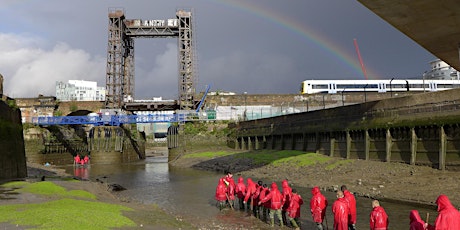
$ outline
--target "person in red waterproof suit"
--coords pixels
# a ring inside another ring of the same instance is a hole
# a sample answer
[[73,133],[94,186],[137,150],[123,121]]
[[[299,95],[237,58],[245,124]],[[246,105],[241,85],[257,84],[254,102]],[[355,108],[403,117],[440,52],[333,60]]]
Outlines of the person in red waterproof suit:
[[282,216],[284,225],[287,225],[287,209],[289,208],[291,196],[292,196],[292,188],[289,186],[288,181],[287,179],[286,179],[282,181],[282,188],[283,200],[284,204],[282,208]]
[[370,230],[387,230],[389,224],[388,217],[383,207],[381,207],[378,200],[374,200],[373,199],[372,204],[373,209],[370,214]]
[[346,184],[341,186],[341,191],[343,192],[344,196],[348,203],[350,208],[350,212],[348,222],[348,229],[351,230],[356,230],[356,226],[355,228],[357,218],[356,201],[356,200],[353,194],[347,190]]
[[227,199],[227,194],[226,196],[227,191],[227,187],[225,183],[223,178],[220,178],[218,184],[216,188],[215,199],[217,200],[220,211],[221,210],[225,208],[225,204]]
[[[267,202],[261,203],[262,211],[262,215],[261,219],[265,222],[267,221],[267,218],[270,207],[270,203],[268,200]],[[270,192],[266,184],[263,184],[262,189],[259,196],[259,201],[263,200]]]
[[446,195],[442,194],[437,198],[436,202],[438,214],[437,218],[436,218],[434,226],[432,225],[426,224],[428,230],[456,230],[460,229],[460,214],[458,210],[452,205],[449,199]]
[[244,200],[246,189],[246,185],[244,183],[244,179],[241,175],[238,179],[238,182],[236,186],[235,191],[237,195],[239,202],[239,208],[240,210],[244,210],[245,209],[244,204]]
[[421,218],[418,211],[416,210],[411,210],[410,213],[409,217],[410,219],[410,230],[425,230],[425,223]]
[[248,205],[247,206],[247,211],[253,211],[254,206],[253,205],[253,196],[256,191],[256,185],[251,178],[247,178],[246,195],[245,193],[244,204]]
[[274,224],[274,215],[276,214],[278,219],[280,223],[280,226],[283,227],[284,225],[282,220],[281,211],[283,204],[283,196],[279,190],[277,184],[274,182],[272,182],[270,192],[265,198],[260,201],[259,200],[259,205],[265,202],[270,201],[270,210],[269,214],[270,220],[270,224],[273,228]]
[[254,204],[253,209],[253,213],[255,217],[260,218],[260,211],[262,208],[262,206],[258,205],[258,203],[260,199],[259,197],[261,192],[263,188],[263,183],[262,181],[258,181],[258,183],[256,185],[256,191],[253,195],[253,200]]
[[300,208],[303,203],[303,200],[300,194],[297,193],[296,189],[292,189],[292,196],[291,196],[289,208],[287,210],[288,218],[293,227],[297,230],[300,229],[300,220],[299,222],[300,214]]
[[317,226],[317,230],[322,230],[324,229],[323,224],[324,218],[325,220],[326,209],[328,202],[326,198],[323,194],[321,194],[319,187],[316,186],[311,189],[312,197],[310,201],[310,209],[312,216],[313,221],[315,222]]
[[76,165],[80,164],[81,159],[79,155],[77,154],[74,158],[74,165]]
[[348,217],[350,213],[350,211],[348,203],[344,196],[343,192],[341,191],[337,191],[337,200],[333,203],[332,208],[332,212],[334,216],[334,222],[333,229],[336,230],[347,230],[348,228]]
[[228,201],[232,209],[233,209],[234,205],[235,197],[235,192],[236,186],[234,181],[233,176],[231,172],[227,172],[227,174],[224,178],[224,182],[227,186],[227,195]]

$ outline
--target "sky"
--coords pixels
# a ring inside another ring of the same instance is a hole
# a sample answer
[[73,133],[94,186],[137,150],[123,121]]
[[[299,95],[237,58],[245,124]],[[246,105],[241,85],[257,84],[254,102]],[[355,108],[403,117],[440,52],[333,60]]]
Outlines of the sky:
[[[197,59],[196,82],[196,92],[204,91],[209,84],[212,91],[228,91],[240,94],[294,94],[299,92],[301,81],[313,79],[365,79],[354,43],[355,38],[369,79],[405,79],[422,78],[422,73],[430,69],[429,62],[437,58],[355,0],[290,0],[284,1],[272,0],[89,0],[1,0],[0,5],[0,73],[4,78],[4,94],[14,98],[19,97],[54,96],[56,81],[80,80],[97,81],[99,86],[105,86],[108,36],[108,11],[116,7],[124,10],[126,19],[164,19],[175,18],[176,9],[189,9],[193,12],[195,50]],[[177,38],[135,39],[135,99],[149,99],[155,97],[178,99],[178,67]]]

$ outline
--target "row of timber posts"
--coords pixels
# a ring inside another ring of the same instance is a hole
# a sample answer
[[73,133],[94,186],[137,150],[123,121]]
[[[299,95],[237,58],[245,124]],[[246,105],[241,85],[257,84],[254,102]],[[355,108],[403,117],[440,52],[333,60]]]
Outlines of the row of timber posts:
[[[271,134],[266,136],[241,136],[236,139],[235,149],[240,150],[280,149],[295,149],[295,133],[288,134],[275,135]],[[439,151],[438,160],[439,162],[438,169],[445,170],[446,160],[447,136],[443,126],[439,126]],[[417,157],[417,147],[418,137],[415,129],[413,126],[410,130],[410,164],[415,166]],[[392,156],[392,149],[394,142],[390,128],[385,128],[385,157],[384,161],[391,162]],[[371,138],[368,130],[364,130],[364,151],[365,161],[370,159]],[[350,131],[346,129],[345,133],[346,139],[346,159],[350,159],[351,154],[352,138]],[[337,144],[337,139],[332,135],[330,135],[330,146],[329,153],[322,153],[334,158],[334,154]],[[320,134],[328,134],[324,132],[314,132],[315,139],[316,153],[320,153],[320,149],[321,145],[320,140]],[[307,135],[313,133],[302,133],[303,142],[302,145],[302,150],[306,151],[308,146]],[[280,146],[276,146],[275,139],[277,136],[281,136]],[[290,137],[290,143],[286,143],[285,137]],[[268,138],[271,141],[267,141]]]

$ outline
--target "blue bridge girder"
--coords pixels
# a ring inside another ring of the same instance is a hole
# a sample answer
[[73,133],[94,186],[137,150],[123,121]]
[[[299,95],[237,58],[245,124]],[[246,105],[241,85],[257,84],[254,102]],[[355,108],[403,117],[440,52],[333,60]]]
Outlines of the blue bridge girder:
[[152,115],[112,115],[90,116],[65,116],[43,117],[32,117],[32,123],[36,125],[40,125],[44,126],[49,125],[74,125],[78,124],[83,125],[89,125],[102,126],[100,125],[118,126],[122,124],[149,123],[174,122],[185,122],[188,114],[156,114]]

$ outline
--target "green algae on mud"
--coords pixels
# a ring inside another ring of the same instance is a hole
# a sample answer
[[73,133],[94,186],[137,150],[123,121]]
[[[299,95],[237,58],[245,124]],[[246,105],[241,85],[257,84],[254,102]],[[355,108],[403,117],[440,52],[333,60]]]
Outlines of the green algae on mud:
[[8,223],[20,226],[25,226],[34,227],[34,229],[107,229],[116,227],[131,226],[135,226],[134,222],[128,218],[122,215],[122,211],[132,211],[132,209],[124,206],[95,201],[96,195],[83,190],[69,190],[48,181],[34,183],[24,182],[14,182],[6,183],[0,186],[7,188],[12,188],[15,192],[27,194],[35,194],[47,197],[52,201],[21,204],[10,204],[0,206],[0,223]]
[[33,226],[37,229],[107,229],[115,227],[131,226],[135,226],[135,223],[120,213],[123,211],[132,209],[119,205],[110,204],[99,202],[65,198],[42,203],[4,205],[0,206],[0,222],[10,222],[8,223],[24,226]]
[[[0,228],[8,229],[18,227],[26,227],[30,229],[135,229],[141,227],[145,229],[197,229],[192,224],[164,211],[156,205],[145,205],[134,202],[128,202],[120,204],[121,200],[117,199],[98,183],[74,180],[70,181],[64,180],[54,182],[48,181],[35,182],[19,181],[10,182],[0,185],[0,191],[4,190],[8,198],[8,204],[3,204],[0,208]],[[13,196],[17,198],[23,197],[19,199],[9,199]],[[93,193],[98,194],[97,198]],[[105,200],[101,203],[99,200]],[[20,202],[25,200],[28,202]]]
[[64,188],[53,183],[48,181],[44,181],[40,182],[33,183],[25,182],[10,182],[1,186],[6,187],[15,188],[15,192],[23,192],[35,194],[52,196],[69,197],[77,197],[91,199],[96,199],[95,195],[85,191],[81,190],[71,190],[69,191]]

